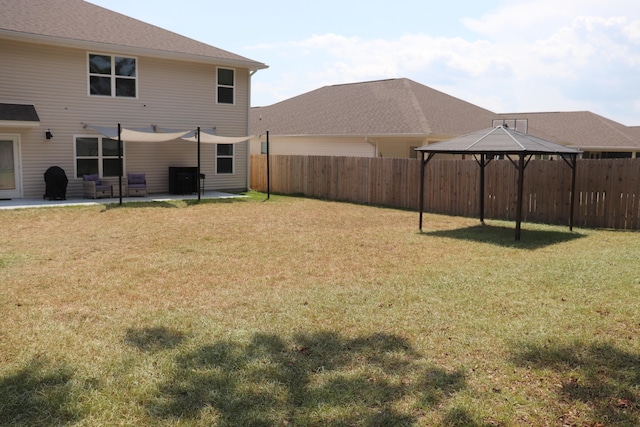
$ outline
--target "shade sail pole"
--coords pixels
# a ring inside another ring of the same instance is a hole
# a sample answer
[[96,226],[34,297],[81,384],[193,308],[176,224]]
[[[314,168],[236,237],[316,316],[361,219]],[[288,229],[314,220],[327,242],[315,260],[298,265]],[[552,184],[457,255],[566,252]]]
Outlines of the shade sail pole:
[[197,174],[195,178],[197,182],[196,189],[197,187],[198,198],[199,202],[201,199],[201,190],[200,186],[201,181],[200,177],[201,157],[201,149],[200,130],[200,126],[198,126],[197,129]]
[[119,191],[119,205],[122,205],[122,177],[123,173],[122,156],[122,151],[121,128],[121,123],[118,123],[118,165],[119,175],[118,179]]
[[270,166],[270,147],[269,132],[267,129],[266,134],[266,161],[267,183],[267,200],[269,200],[270,196],[271,188],[271,184],[270,179],[271,181]]

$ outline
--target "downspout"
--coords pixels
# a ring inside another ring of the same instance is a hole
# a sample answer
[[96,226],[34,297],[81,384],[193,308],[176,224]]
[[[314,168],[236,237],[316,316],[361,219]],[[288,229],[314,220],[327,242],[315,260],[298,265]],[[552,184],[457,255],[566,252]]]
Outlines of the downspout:
[[118,167],[119,171],[118,175],[119,197],[119,205],[122,206],[122,178],[123,174],[122,153],[122,149],[121,128],[121,124],[119,121],[117,126],[118,132],[118,161],[119,165]]
[[[248,89],[247,117],[247,136],[251,136],[250,121],[251,123],[251,79],[254,74],[259,70],[255,69],[249,70]],[[250,190],[251,164],[251,138],[245,143],[247,144],[246,165],[247,174],[246,175],[246,189]]]
[[371,141],[369,137],[367,136],[365,136],[365,142],[373,146],[374,150],[374,155],[373,157],[377,158],[378,156],[379,150],[378,141],[376,137],[375,139],[375,143]]

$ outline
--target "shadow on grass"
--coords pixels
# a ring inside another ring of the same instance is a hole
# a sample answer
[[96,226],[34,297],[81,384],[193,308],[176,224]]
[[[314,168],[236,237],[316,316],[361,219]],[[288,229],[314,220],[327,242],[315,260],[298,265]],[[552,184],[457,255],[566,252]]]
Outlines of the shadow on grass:
[[482,423],[475,420],[465,409],[455,408],[448,411],[443,417],[441,427],[492,427],[497,425],[494,423]]
[[125,336],[125,343],[133,346],[146,353],[152,353],[173,348],[177,346],[184,341],[185,337],[183,333],[163,327],[149,327],[151,328],[133,329],[127,329]]
[[117,202],[113,203],[109,203],[105,205],[105,210],[119,209],[126,208],[176,208],[180,207],[175,203],[166,201],[142,201],[138,202],[125,202],[121,205]]
[[585,236],[575,232],[566,231],[534,230],[521,229],[521,241],[515,241],[515,228],[479,224],[471,227],[449,230],[443,230],[423,232],[424,235],[437,237],[441,237],[492,244],[500,246],[531,250],[578,239]]
[[608,425],[640,426],[640,395],[638,391],[640,384],[640,355],[627,352],[608,344],[595,344],[575,343],[570,345],[560,344],[539,345],[527,344],[519,347],[514,356],[514,363],[519,366],[552,370],[561,376],[561,386],[559,390],[559,397],[570,405],[573,400],[585,403],[591,408],[593,426],[604,421]]
[[380,334],[354,339],[345,338],[335,333],[298,334],[289,339],[269,334],[256,334],[244,341],[219,341],[176,356],[176,371],[160,385],[156,396],[145,403],[151,416],[159,420],[211,419],[221,426],[321,425],[326,426],[348,426],[413,425],[424,408],[434,408],[455,393],[466,388],[466,380],[462,372],[450,372],[434,367],[423,366],[421,357],[413,351],[407,341],[397,336]]
[[178,199],[170,201],[159,200],[155,201],[133,201],[123,202],[122,206],[118,202],[106,204],[105,207],[106,210],[126,208],[180,208],[200,205],[213,204],[229,204],[233,203],[246,202],[247,198],[238,197],[228,198],[210,198],[198,200],[196,199]]
[[75,401],[71,398],[72,388],[71,382],[74,374],[67,365],[54,365],[40,359],[32,359],[27,366],[12,375],[0,378],[0,426],[46,426],[71,424],[79,420],[79,416],[74,409]]
[[244,203],[248,201],[248,199],[239,197],[232,198],[228,198],[206,199],[200,199],[202,200],[192,199],[182,201],[188,206],[200,205],[209,204],[225,204],[240,203]]

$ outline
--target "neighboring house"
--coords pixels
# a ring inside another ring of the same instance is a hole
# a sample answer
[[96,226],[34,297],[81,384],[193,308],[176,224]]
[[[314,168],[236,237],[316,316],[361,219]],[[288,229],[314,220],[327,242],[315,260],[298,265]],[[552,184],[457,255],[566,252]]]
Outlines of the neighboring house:
[[[54,164],[64,169],[69,179],[67,196],[82,196],[82,174],[93,172],[115,180],[119,170],[117,145],[88,126],[116,127],[118,123],[129,128],[156,127],[174,129],[214,128],[219,136],[244,136],[249,134],[249,122],[251,75],[266,65],[122,15],[81,0],[0,0],[0,173],[0,198],[42,197],[45,191],[44,172]],[[148,192],[168,192],[168,166],[196,166],[197,150],[195,144],[179,140],[163,143],[124,143],[123,172],[144,172],[147,176]],[[208,145],[202,148],[202,172],[206,174],[205,189],[243,190],[249,187],[249,144],[245,142],[230,146],[226,144]]]
[[251,153],[259,154],[266,138],[265,133],[269,130],[270,154],[384,157],[416,157],[415,148],[485,128],[491,127],[492,119],[498,118],[494,113],[405,78],[327,86],[266,107],[256,107],[251,109],[252,134],[257,135],[251,142]]
[[257,135],[251,141],[251,153],[257,154],[264,150],[265,132],[269,130],[270,154],[402,157],[415,157],[414,148],[448,139],[491,127],[495,120],[526,122],[527,132],[538,137],[583,150],[585,158],[640,157],[640,129],[626,126],[590,112],[566,112],[497,114],[407,79],[394,79],[324,87],[269,106],[251,109],[252,134]]

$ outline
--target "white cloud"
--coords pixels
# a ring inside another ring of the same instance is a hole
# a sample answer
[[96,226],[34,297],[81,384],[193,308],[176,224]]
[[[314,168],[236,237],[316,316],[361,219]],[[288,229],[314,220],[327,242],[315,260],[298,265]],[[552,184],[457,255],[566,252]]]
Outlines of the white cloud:
[[[425,34],[407,34],[395,39],[369,39],[332,34],[322,34],[283,45],[262,45],[252,47],[275,59],[272,66],[288,70],[270,90],[271,95],[279,94],[277,101],[326,85],[389,78],[406,77],[497,112],[580,110],[590,110],[627,124],[640,124],[640,111],[635,91],[628,89],[640,87],[640,17],[614,15],[633,2],[622,0],[609,0],[605,8],[602,1],[576,0],[551,1],[547,0],[515,1],[492,13],[475,20],[467,20],[465,24],[485,36],[477,40],[436,37]],[[277,53],[281,51],[288,51],[289,63]],[[266,89],[258,84],[254,88],[254,94]],[[259,81],[260,72],[253,79]]]
[[578,17],[625,17],[632,21],[640,19],[640,10],[636,0],[535,0],[505,0],[502,6],[478,18],[466,18],[462,20],[466,27],[486,38],[501,42],[507,42],[519,40],[532,41],[546,37],[557,29],[568,25]]
[[625,26],[623,30],[629,39],[631,41],[635,43],[640,43],[640,20],[632,21],[629,25]]

